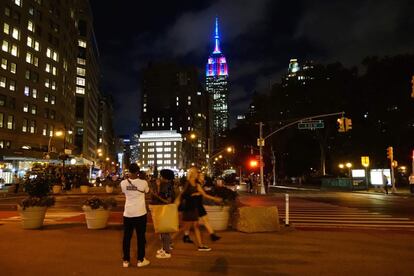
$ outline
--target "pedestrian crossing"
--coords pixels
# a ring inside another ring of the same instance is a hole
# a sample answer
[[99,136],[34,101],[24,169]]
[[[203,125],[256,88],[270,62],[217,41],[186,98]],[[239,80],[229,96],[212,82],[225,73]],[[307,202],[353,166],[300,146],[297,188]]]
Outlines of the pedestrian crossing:
[[[399,217],[386,214],[382,214],[378,212],[372,212],[355,208],[338,206],[329,204],[318,204],[321,206],[298,206],[296,209],[294,205],[289,207],[289,224],[297,228],[338,228],[359,229],[363,228],[368,229],[380,229],[385,230],[390,229],[399,230],[414,230],[414,220],[407,217]],[[282,223],[286,225],[286,217],[285,206],[279,209],[279,216]]]

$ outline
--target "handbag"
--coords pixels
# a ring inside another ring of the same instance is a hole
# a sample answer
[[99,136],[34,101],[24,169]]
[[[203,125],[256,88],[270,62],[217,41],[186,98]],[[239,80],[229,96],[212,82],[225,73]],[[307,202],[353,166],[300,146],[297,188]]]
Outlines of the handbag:
[[153,223],[155,232],[158,233],[166,233],[177,232],[179,228],[179,222],[177,204],[167,204],[165,205],[150,205],[149,208],[150,209]]

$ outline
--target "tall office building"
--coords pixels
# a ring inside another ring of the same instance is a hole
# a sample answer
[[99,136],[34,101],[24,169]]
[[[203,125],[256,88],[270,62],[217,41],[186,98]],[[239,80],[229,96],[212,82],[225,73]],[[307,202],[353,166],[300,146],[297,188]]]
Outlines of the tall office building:
[[97,52],[93,33],[91,12],[88,0],[70,0],[66,1],[44,0],[0,0],[0,58],[1,62],[0,73],[0,160],[7,167],[12,166],[14,171],[30,167],[30,162],[43,160],[46,156],[56,160],[64,151],[64,147],[89,159],[93,159],[96,152],[97,137],[98,85],[98,75]]
[[220,48],[220,42],[218,18],[216,18],[215,24],[214,45],[214,49],[208,60],[206,67],[206,89],[212,100],[212,112],[211,116],[212,126],[210,138],[212,137],[213,147],[219,146],[220,138],[224,137],[226,132],[229,128],[228,97],[229,90],[228,69],[226,59]]
[[[188,167],[193,163],[200,164],[200,160],[205,161],[207,139],[206,141],[208,126],[208,96],[202,88],[198,79],[197,69],[193,66],[186,66],[177,64],[173,62],[159,62],[150,64],[144,71],[142,89],[142,109],[141,124],[142,136],[145,132],[150,131],[151,139],[156,139],[157,136],[154,131],[160,131],[158,136],[165,140],[167,134],[166,130],[173,133],[171,139],[177,139],[177,134],[180,135],[183,142],[182,148],[183,154],[176,154],[177,160],[172,160],[170,164],[176,164],[180,169]],[[155,164],[161,167],[161,158],[155,159],[156,155],[150,154],[153,158],[145,159],[150,163],[143,163],[143,165]],[[146,152],[141,152],[145,149],[139,145],[140,157],[146,156]]]

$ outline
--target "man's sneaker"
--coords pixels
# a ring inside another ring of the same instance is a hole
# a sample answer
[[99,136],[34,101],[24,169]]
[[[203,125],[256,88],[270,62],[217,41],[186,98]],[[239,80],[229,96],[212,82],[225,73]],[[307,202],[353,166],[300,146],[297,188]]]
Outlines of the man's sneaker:
[[221,239],[222,238],[218,236],[214,233],[210,235],[211,242],[212,241],[214,241],[212,242],[217,241]]
[[150,261],[145,258],[144,257],[143,261],[138,261],[137,266],[138,267],[142,267],[146,266],[150,264]]
[[186,235],[184,235],[183,240],[184,243],[194,243],[190,238],[190,236]]
[[157,254],[161,254],[161,253],[165,252],[163,248],[162,248],[158,250],[157,249]]
[[205,245],[201,246],[199,246],[198,249],[198,251],[202,251],[205,252],[213,250],[209,247]]
[[129,267],[129,261],[123,261],[123,267],[125,268]]
[[164,251],[156,255],[156,258],[161,258],[159,259],[167,258],[171,258],[171,254]]

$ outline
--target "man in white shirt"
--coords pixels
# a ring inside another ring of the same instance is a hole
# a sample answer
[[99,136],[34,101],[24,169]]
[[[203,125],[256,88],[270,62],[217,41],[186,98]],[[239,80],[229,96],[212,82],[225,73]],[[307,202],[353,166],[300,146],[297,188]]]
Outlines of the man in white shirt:
[[138,178],[140,168],[135,162],[129,166],[129,177],[121,182],[121,188],[126,198],[124,211],[123,215],[124,225],[123,250],[123,267],[128,267],[130,263],[130,242],[135,228],[137,239],[138,261],[137,266],[142,267],[148,265],[150,262],[145,257],[145,245],[146,241],[145,236],[146,231],[147,213],[145,202],[145,193],[149,193],[149,187],[147,181]]

